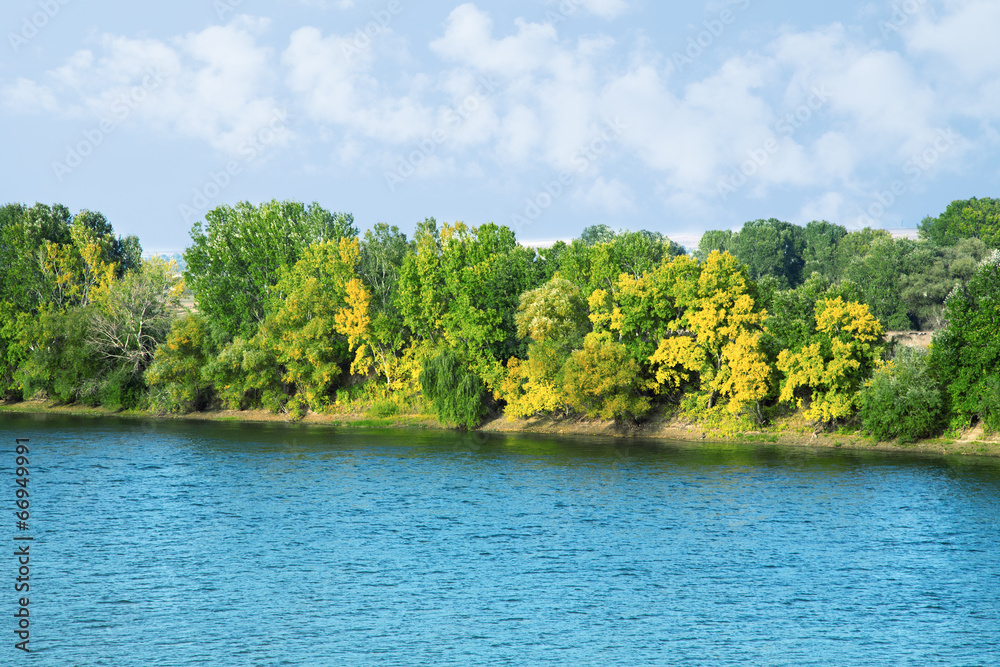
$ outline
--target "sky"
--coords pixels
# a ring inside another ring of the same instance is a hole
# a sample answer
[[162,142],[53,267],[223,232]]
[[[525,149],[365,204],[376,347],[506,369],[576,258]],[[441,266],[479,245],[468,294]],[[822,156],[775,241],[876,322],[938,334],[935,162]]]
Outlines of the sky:
[[4,0],[0,13],[0,202],[53,203],[103,212],[119,234],[137,234],[146,251],[175,252],[188,246],[191,226],[217,205],[291,199],[353,214],[362,231],[384,221],[409,234],[420,219],[506,224],[528,245],[573,238],[589,225],[658,231],[691,248],[705,229],[738,229],[746,221],[772,217],[799,224],[822,219],[847,226],[913,230],[925,216],[940,214],[952,200],[998,195],[1000,138],[1000,3],[995,0],[788,1],[552,0],[181,0],[141,3],[118,0]]

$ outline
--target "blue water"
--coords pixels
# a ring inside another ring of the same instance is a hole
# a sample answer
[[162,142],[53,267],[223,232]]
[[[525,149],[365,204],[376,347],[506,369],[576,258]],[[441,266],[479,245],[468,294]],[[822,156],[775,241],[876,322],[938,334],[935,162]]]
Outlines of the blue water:
[[[722,445],[691,446],[591,439],[577,440],[422,432],[365,432],[311,427],[1,418],[0,495],[13,507],[13,438],[31,437],[31,655],[14,650],[14,559],[0,557],[0,664],[148,666],[347,665],[1000,665],[1000,461]],[[0,533],[13,545],[14,517],[8,514]]]

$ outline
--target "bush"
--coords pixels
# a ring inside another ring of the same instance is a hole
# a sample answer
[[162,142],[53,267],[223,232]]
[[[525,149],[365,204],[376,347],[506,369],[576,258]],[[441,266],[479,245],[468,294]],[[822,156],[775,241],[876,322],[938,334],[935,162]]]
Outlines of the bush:
[[452,349],[446,348],[437,355],[425,360],[420,377],[420,384],[425,397],[432,402],[439,420],[445,423],[461,425],[471,429],[478,425],[487,411],[485,403],[486,389],[482,379],[463,364]]
[[892,361],[880,367],[862,389],[859,396],[859,412],[864,430],[880,440],[897,439],[903,443],[934,435],[942,429],[945,403],[943,389],[929,367],[925,353],[909,348],[901,348]]
[[618,343],[601,340],[591,335],[585,339],[584,348],[573,352],[566,363],[564,373],[564,389],[567,403],[574,409],[584,413],[590,418],[617,419],[625,417],[636,419],[646,414],[650,408],[650,399],[638,394],[642,389],[639,366],[624,346]]
[[146,374],[146,380],[152,389],[153,403],[158,409],[182,413],[205,410],[209,407],[214,397],[212,383],[202,378],[202,370],[218,352],[211,343],[207,322],[200,315],[188,315],[175,321],[165,343],[158,348],[152,364]]
[[370,415],[377,418],[387,418],[395,416],[400,413],[400,406],[390,399],[382,399],[374,402],[369,412]]

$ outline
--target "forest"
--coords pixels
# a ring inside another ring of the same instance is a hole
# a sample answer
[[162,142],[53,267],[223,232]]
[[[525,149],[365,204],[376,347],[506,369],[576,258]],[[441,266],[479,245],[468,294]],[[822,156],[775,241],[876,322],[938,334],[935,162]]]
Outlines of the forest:
[[[176,261],[144,256],[137,237],[118,237],[103,214],[85,210],[74,215],[64,206],[9,204],[0,208],[0,394],[8,404],[33,399],[151,413],[266,409],[298,420],[308,413],[353,410],[377,416],[429,412],[444,424],[473,429],[491,416],[570,416],[636,422],[671,413],[710,425],[754,430],[779,416],[796,410],[819,428],[857,428],[881,440],[911,441],[978,424],[992,431],[1000,427],[1000,199],[954,201],[938,216],[923,219],[915,241],[870,228],[854,231],[821,220],[800,226],[774,219],[749,221],[738,230],[709,230],[691,252],[656,231],[615,231],[601,224],[584,229],[579,238],[538,249],[520,245],[511,229],[493,224],[440,224],[430,217],[417,224],[412,238],[381,222],[361,235],[351,215],[297,202],[240,203],[214,209],[192,228],[181,271]],[[929,353],[887,343],[888,330],[933,331]]]

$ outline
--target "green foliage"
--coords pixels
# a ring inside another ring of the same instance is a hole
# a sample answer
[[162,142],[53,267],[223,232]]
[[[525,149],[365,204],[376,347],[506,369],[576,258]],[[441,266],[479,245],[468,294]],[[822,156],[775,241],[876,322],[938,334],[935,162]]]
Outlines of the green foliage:
[[203,369],[216,355],[217,350],[213,347],[207,323],[201,315],[189,314],[174,321],[164,344],[158,347],[152,364],[147,372],[146,379],[153,392],[153,406],[160,410],[185,413],[207,409],[213,401],[214,393],[211,382],[203,379]]
[[552,341],[568,350],[579,346],[590,329],[587,303],[578,287],[557,275],[545,284],[522,294],[515,318],[518,336],[522,338],[529,338],[537,342]]
[[366,231],[360,247],[360,258],[357,271],[370,292],[375,313],[384,314],[390,319],[395,320],[400,319],[395,301],[398,290],[399,274],[409,248],[405,234],[401,233],[397,227],[378,222],[373,229]]
[[502,362],[513,356],[523,356],[524,348],[517,335],[514,315],[521,293],[533,287],[535,273],[531,265],[535,253],[518,245],[511,229],[491,224],[472,228],[460,222],[438,229],[435,221],[429,219],[418,225],[415,235],[415,251],[404,259],[399,282],[398,304],[405,324],[417,340],[451,346],[493,390],[498,388],[503,376]]
[[248,340],[237,337],[223,348],[215,359],[210,360],[201,370],[202,381],[211,384],[223,407],[233,410],[241,410],[261,408],[277,413],[284,409],[294,391],[282,381],[284,370],[277,361],[273,350],[261,336]]
[[17,379],[23,388],[25,396],[47,396],[64,403],[83,402],[89,405],[99,404],[99,379],[102,374],[102,366],[86,345],[89,315],[85,308],[75,307],[64,312],[49,310],[44,311],[30,324],[25,336],[29,343],[30,354],[17,371]]
[[1000,200],[988,198],[953,201],[940,216],[933,218],[927,216],[918,227],[920,236],[940,246],[948,246],[953,245],[963,239],[974,238],[982,240],[990,248],[1000,248]]
[[616,236],[616,232],[604,224],[598,224],[589,226],[583,229],[579,238],[586,246],[590,247],[599,244],[612,242]]
[[99,298],[90,312],[87,341],[90,348],[109,363],[138,379],[151,363],[158,347],[165,341],[173,320],[173,310],[178,306],[183,284],[176,275],[176,266],[157,258],[141,263],[139,267],[125,274],[122,278],[111,283],[106,293]]
[[[909,330],[916,324],[911,321],[906,305],[903,300],[904,287],[909,276],[928,262],[916,254],[917,247],[915,242],[906,238],[894,239],[886,232],[873,235],[865,250],[845,261],[842,277],[856,284],[862,295],[862,300],[887,330]],[[858,232],[846,236],[843,245]]]
[[481,378],[461,361],[452,348],[446,346],[437,354],[426,359],[420,376],[420,383],[425,398],[432,402],[441,423],[458,425],[470,429],[476,427],[488,411],[486,404],[487,394],[486,387]]
[[709,230],[704,233],[700,240],[698,248],[694,255],[699,261],[705,261],[712,252],[731,252],[734,233],[730,230]]
[[334,235],[356,236],[352,218],[345,214],[332,214],[314,203],[307,208],[302,203],[273,201],[257,206],[242,201],[234,207],[221,206],[206,214],[205,223],[197,222],[191,230],[192,244],[185,253],[187,284],[194,294],[200,312],[204,314],[220,344],[237,336],[250,339],[264,318],[268,290],[278,282],[282,268],[293,266],[307,247],[316,242],[339,239]]
[[861,301],[861,295],[856,286],[850,281],[835,283],[818,273],[814,273],[801,285],[793,289],[773,292],[763,304],[769,314],[765,325],[766,333],[762,340],[763,348],[772,362],[776,361],[778,354],[784,350],[800,350],[816,332],[815,306],[818,302],[840,298],[846,302]]
[[880,440],[890,440],[897,439],[902,442],[910,442],[936,434],[943,427],[944,405],[944,395],[941,387],[928,365],[925,353],[909,348],[901,348],[893,360],[879,368],[861,390],[858,398],[859,414],[864,430]]
[[600,289],[613,291],[619,276],[626,274],[636,278],[653,269],[664,261],[684,254],[683,248],[661,234],[644,230],[637,232],[625,232],[615,235],[612,240],[594,245],[590,248],[590,262],[589,291]]
[[970,280],[980,262],[985,259],[989,252],[984,242],[977,238],[962,239],[952,246],[936,247],[924,243],[918,244],[917,256],[911,260],[910,274],[904,277],[901,297],[911,320],[915,321],[921,330],[936,330],[944,328],[947,323],[945,316],[945,300],[950,293]]
[[812,221],[805,226],[804,233],[805,240],[803,276],[807,277],[814,273],[818,273],[828,280],[836,280],[840,274],[837,261],[837,250],[840,242],[848,233],[845,227],[824,221]]
[[952,409],[959,423],[967,425],[977,419],[993,430],[1000,429],[1000,337],[997,330],[1000,325],[1000,251],[995,251],[983,261],[967,284],[954,290],[946,301],[949,327],[934,337],[930,362],[946,385]]
[[794,287],[802,282],[802,273],[805,262],[803,256],[806,246],[805,229],[796,225],[772,218],[767,220],[758,220],[745,223],[741,230],[732,236],[729,242],[729,250],[747,269],[748,277],[755,281],[767,276],[775,277],[783,288]]
[[587,336],[583,349],[574,351],[566,362],[564,372],[564,385],[565,399],[570,407],[585,414],[590,418],[615,419],[637,419],[647,414],[650,408],[649,398],[641,395],[644,383],[639,379],[640,371],[639,366],[625,347],[615,342],[602,340],[592,334]]

